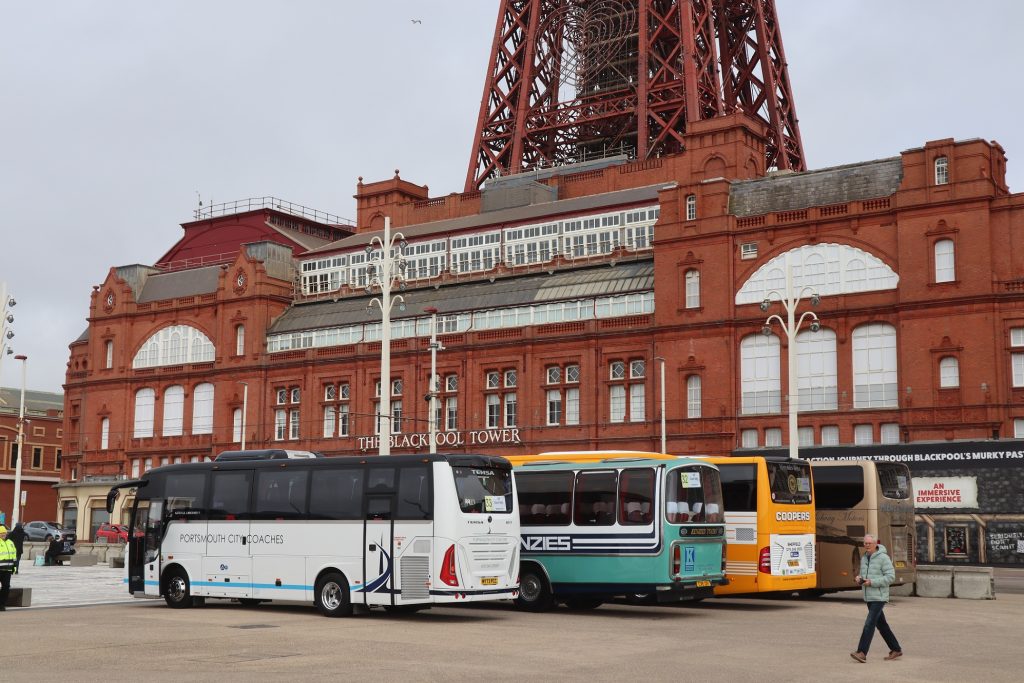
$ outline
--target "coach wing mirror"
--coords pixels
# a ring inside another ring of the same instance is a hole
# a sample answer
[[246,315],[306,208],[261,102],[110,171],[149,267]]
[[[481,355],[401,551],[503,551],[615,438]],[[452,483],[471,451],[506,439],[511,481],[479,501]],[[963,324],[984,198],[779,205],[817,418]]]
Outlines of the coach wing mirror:
[[114,507],[116,501],[119,496],[119,489],[113,489],[109,491],[106,497],[106,510],[108,514],[112,514]]
[[111,488],[106,497],[106,509],[108,513],[112,513],[114,506],[119,495],[119,490],[123,488],[140,488],[148,485],[148,480],[130,480],[121,482]]

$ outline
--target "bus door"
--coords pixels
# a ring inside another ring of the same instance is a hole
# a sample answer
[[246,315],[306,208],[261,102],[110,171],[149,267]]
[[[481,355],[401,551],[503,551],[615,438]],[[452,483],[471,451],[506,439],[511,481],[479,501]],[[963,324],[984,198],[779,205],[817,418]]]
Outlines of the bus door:
[[394,558],[394,524],[395,498],[393,493],[367,493],[365,500],[362,590],[364,604],[383,604],[390,605],[394,603],[393,584]]
[[[148,548],[158,549],[160,540],[160,528],[150,528],[151,501],[136,499],[131,518],[132,522],[126,549],[126,568],[129,592],[133,594],[146,594],[146,580],[151,580],[151,594],[159,595],[159,552],[150,552]],[[156,520],[159,520],[162,507],[158,500]],[[147,563],[147,559],[152,559],[152,563]]]
[[198,596],[248,598],[252,596],[252,563],[249,547],[250,521],[250,502],[253,474],[251,470],[213,471],[211,478],[211,489],[206,538],[206,553],[203,559],[201,583],[192,592]]

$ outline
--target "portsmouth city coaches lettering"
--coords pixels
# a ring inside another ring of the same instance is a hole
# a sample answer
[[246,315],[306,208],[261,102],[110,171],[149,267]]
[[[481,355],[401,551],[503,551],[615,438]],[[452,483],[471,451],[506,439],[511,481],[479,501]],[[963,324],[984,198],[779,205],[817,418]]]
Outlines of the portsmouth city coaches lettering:
[[[444,431],[435,433],[435,445],[443,447],[452,447],[477,446],[491,444],[510,444],[517,445],[521,444],[520,431],[517,427],[497,430],[481,430],[464,432],[458,431]],[[389,439],[391,448],[429,448],[430,438],[428,433],[392,434]],[[358,438],[359,449],[373,449],[379,446],[379,436],[366,436]]]
[[180,543],[189,544],[197,544],[226,543],[233,544],[240,543],[244,539],[247,544],[268,545],[283,545],[285,541],[285,534],[264,535],[254,534],[215,534],[181,533],[178,539]]

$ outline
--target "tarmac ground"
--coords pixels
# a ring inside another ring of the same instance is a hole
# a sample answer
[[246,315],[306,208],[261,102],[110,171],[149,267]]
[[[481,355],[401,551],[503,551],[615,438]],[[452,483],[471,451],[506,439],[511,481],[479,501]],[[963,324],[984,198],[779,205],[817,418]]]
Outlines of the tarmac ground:
[[400,617],[377,609],[346,619],[324,619],[308,604],[273,604],[245,607],[233,602],[209,600],[203,608],[172,610],[161,601],[129,598],[123,583],[123,569],[96,567],[24,567],[13,584],[33,587],[33,607],[0,613],[5,678],[9,680],[108,680],[125,676],[148,680],[230,681],[360,679],[416,681],[480,679],[738,681],[862,681],[866,678],[906,681],[1019,681],[1024,590],[1024,570],[999,570],[994,601],[896,597],[885,612],[906,654],[901,659],[887,663],[885,643],[876,635],[867,665],[851,660],[866,612],[858,591],[813,599],[713,599],[693,606],[639,607],[615,604],[576,614],[563,607],[542,615],[519,612],[507,603],[478,603],[462,607],[440,607]]

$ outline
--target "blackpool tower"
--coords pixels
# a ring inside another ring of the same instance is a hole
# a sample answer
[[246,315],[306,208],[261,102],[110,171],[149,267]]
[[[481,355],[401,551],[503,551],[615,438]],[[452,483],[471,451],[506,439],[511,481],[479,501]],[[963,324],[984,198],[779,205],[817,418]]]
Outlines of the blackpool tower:
[[465,189],[478,189],[488,178],[618,154],[642,159],[684,152],[684,135],[690,123],[740,111],[763,122],[766,130],[766,168],[804,170],[805,162],[774,0],[501,0]]

